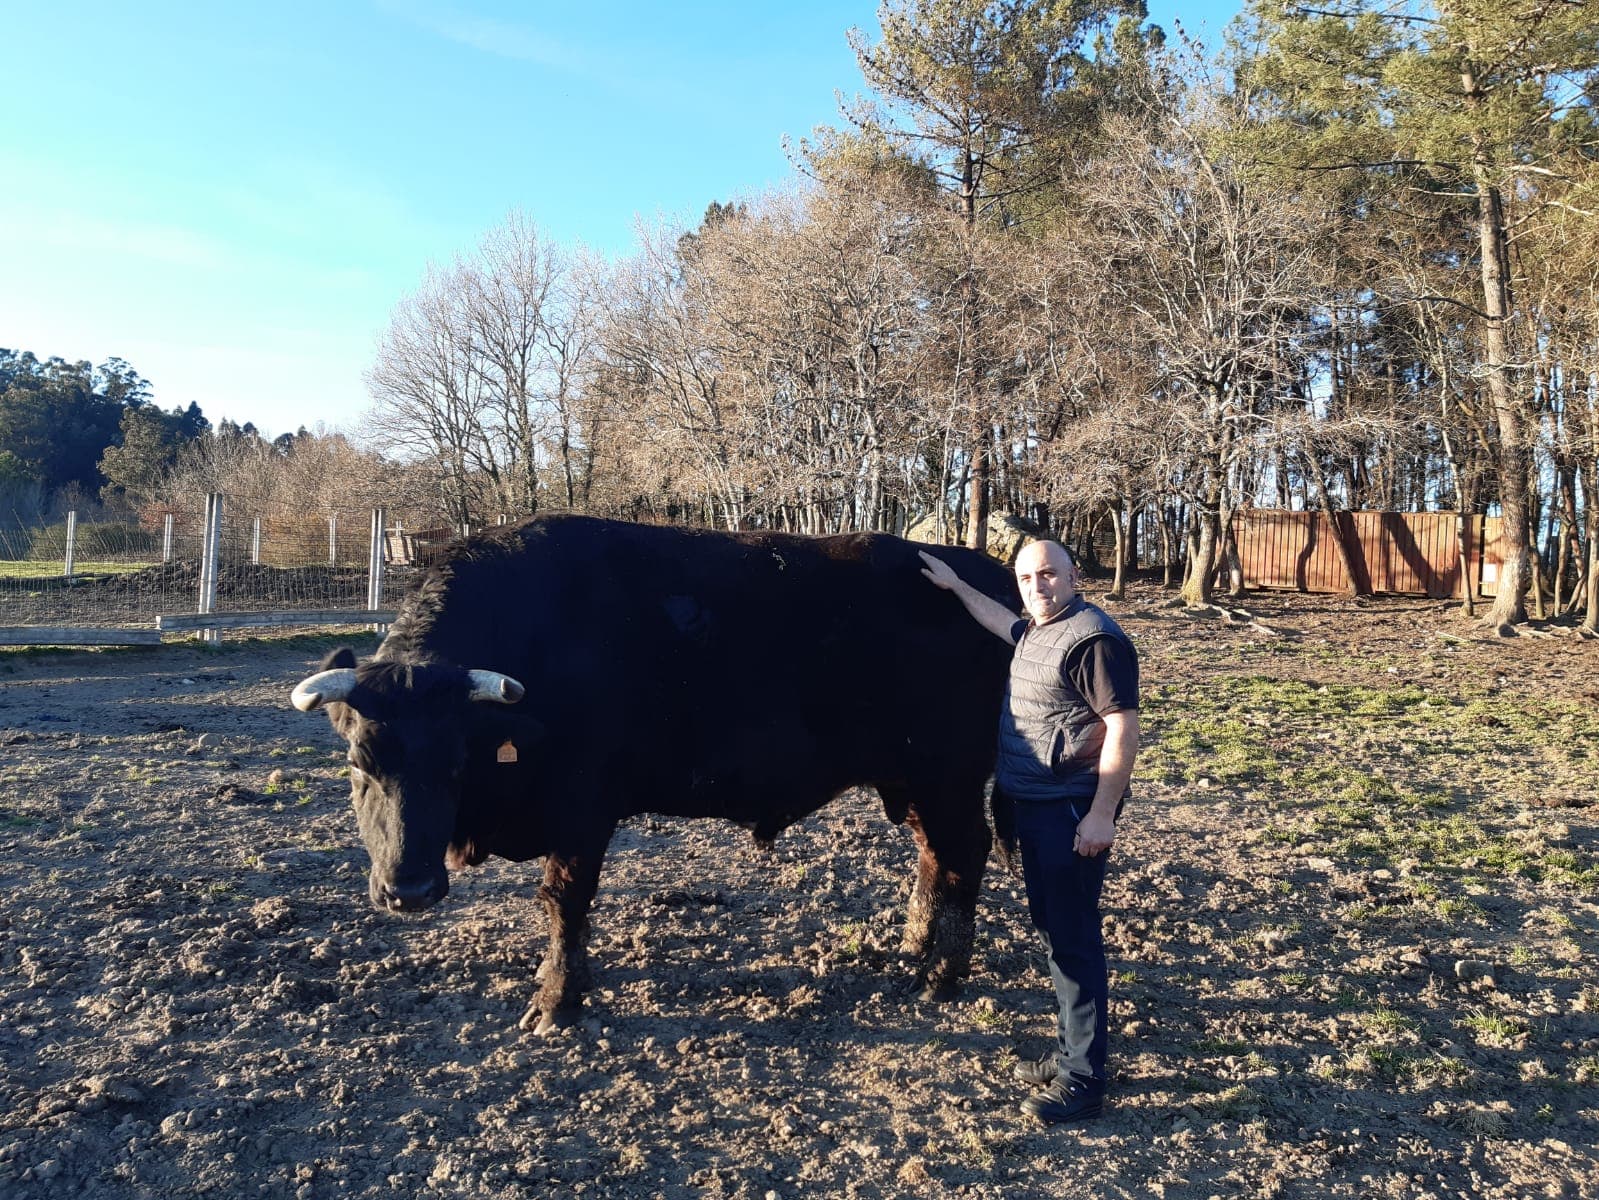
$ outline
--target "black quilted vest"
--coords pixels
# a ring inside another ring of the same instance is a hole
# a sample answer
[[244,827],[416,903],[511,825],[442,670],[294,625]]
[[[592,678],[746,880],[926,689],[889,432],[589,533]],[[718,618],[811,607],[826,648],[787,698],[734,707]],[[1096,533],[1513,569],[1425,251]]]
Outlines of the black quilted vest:
[[1032,802],[1092,798],[1096,789],[1098,762],[1106,727],[1065,674],[1064,663],[1072,648],[1095,636],[1114,636],[1132,643],[1110,616],[1078,595],[1056,619],[1043,626],[1029,624],[1015,648],[1001,722],[995,777],[996,786],[1015,801]]

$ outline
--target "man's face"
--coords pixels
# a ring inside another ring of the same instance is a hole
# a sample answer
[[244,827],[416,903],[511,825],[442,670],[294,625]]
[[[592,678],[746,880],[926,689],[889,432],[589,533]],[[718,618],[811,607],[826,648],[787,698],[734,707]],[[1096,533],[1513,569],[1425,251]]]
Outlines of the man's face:
[[1050,543],[1034,542],[1025,547],[1018,556],[1015,567],[1018,585],[1025,607],[1035,623],[1041,625],[1056,617],[1069,604],[1077,589],[1077,575],[1075,565],[1061,548]]

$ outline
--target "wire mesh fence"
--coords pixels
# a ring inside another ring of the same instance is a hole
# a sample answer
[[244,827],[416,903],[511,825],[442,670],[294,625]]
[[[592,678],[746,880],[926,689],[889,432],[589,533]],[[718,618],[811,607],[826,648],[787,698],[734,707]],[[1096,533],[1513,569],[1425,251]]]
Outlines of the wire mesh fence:
[[219,494],[211,539],[207,535],[210,500],[196,508],[155,511],[120,520],[79,520],[76,512],[49,524],[0,521],[0,629],[155,628],[159,617],[201,612],[246,614],[349,613],[354,624],[366,613],[395,608],[408,582],[454,533],[427,512],[360,509],[312,510],[261,509]]

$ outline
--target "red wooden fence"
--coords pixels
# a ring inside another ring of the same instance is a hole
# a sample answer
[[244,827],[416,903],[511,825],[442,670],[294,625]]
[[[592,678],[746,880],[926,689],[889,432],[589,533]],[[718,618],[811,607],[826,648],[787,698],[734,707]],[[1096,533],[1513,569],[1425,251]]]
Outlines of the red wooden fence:
[[[1457,526],[1456,512],[1409,513],[1360,511],[1334,514],[1350,551],[1358,582],[1368,592],[1425,595],[1436,598],[1461,598],[1460,541],[1465,543],[1467,569],[1477,597],[1494,595],[1501,565],[1502,520],[1471,513]],[[1324,513],[1251,509],[1236,513],[1233,526],[1246,586],[1320,592],[1350,591],[1349,580]]]

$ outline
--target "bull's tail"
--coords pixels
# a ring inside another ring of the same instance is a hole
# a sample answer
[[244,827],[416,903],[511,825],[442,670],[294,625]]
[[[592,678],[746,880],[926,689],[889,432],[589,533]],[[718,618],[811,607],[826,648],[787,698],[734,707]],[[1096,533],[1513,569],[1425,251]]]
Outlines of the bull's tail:
[[1000,789],[996,783],[990,792],[990,807],[996,844],[1000,860],[1005,869],[1012,872],[1017,871],[1019,862],[1016,852],[1016,834],[1014,801]]

